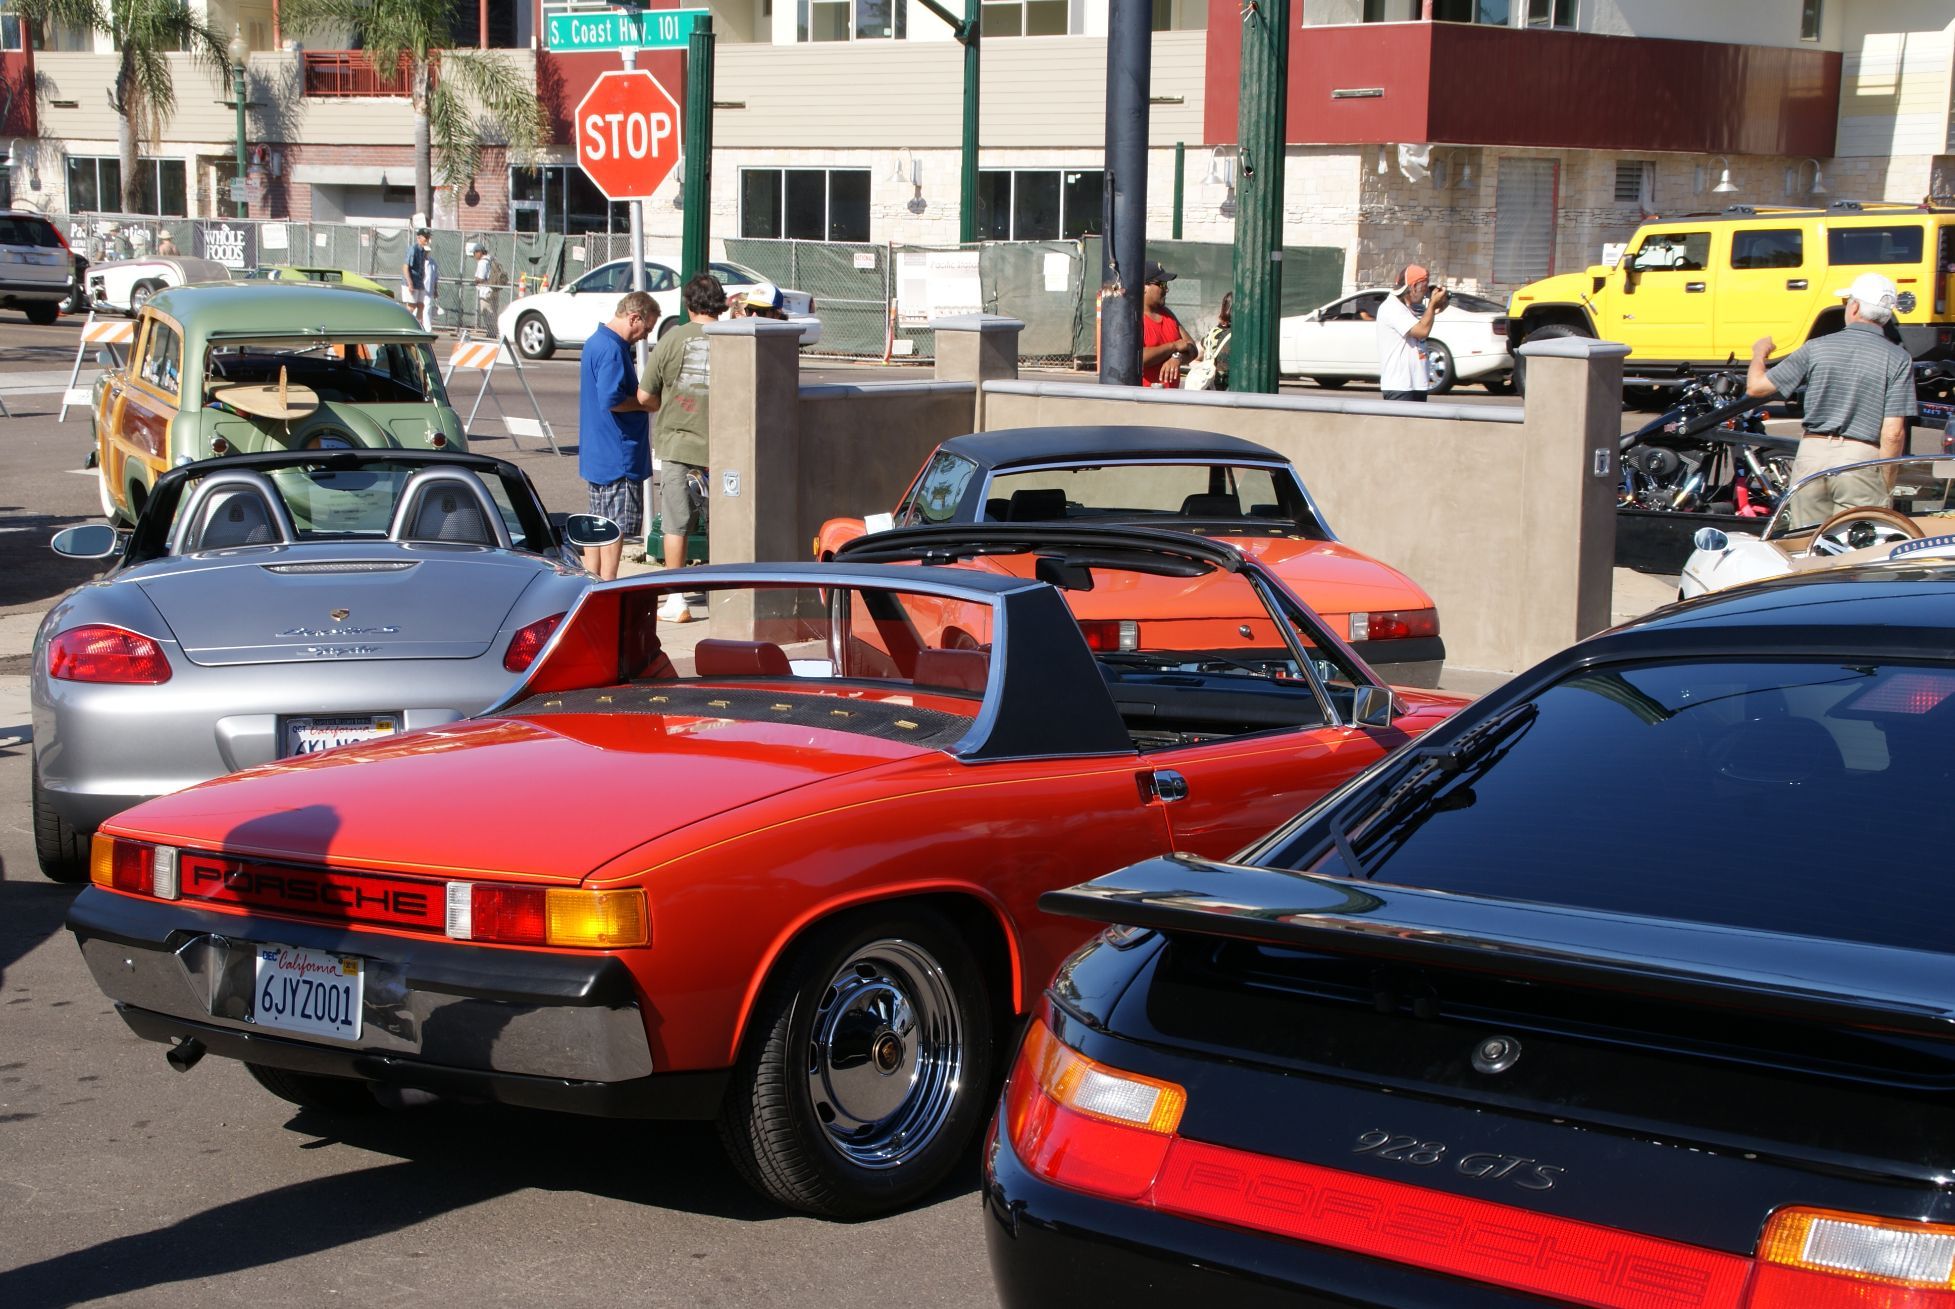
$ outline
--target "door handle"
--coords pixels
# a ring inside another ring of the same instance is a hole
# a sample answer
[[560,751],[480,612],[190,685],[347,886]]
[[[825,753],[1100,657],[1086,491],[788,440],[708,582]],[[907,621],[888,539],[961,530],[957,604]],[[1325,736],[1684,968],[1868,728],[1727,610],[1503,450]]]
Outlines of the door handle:
[[1150,776],[1150,788],[1154,797],[1165,803],[1175,803],[1186,799],[1189,793],[1189,787],[1185,776],[1174,770],[1156,769]]
[[1785,282],[1786,289],[1791,290],[1800,291],[1808,289],[1808,280],[1803,278],[1789,279]]
[[1685,291],[1688,293],[1703,293],[1706,289],[1706,283],[1702,282],[1690,282],[1685,284]]

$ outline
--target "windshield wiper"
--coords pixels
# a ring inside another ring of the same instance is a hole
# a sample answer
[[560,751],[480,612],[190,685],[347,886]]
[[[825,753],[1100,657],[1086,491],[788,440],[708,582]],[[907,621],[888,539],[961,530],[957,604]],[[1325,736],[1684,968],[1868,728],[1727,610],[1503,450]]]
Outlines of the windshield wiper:
[[1360,841],[1375,842],[1427,806],[1438,792],[1473,767],[1490,763],[1494,752],[1536,719],[1539,707],[1531,700],[1509,708],[1480,723],[1444,745],[1415,747],[1410,753],[1418,762],[1372,809],[1348,818],[1341,814],[1333,821],[1334,843],[1351,876],[1367,876],[1383,859],[1367,862],[1356,855],[1355,844]]

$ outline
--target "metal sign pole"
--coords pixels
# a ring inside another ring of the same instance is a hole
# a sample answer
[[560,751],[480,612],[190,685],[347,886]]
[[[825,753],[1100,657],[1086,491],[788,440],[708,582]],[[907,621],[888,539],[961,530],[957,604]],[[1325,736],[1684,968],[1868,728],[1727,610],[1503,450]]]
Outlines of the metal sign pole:
[[[634,292],[643,292],[645,288],[644,208],[642,199],[628,201],[630,238],[631,286]],[[648,476],[641,484],[641,519],[645,528],[645,553],[648,563],[652,557],[651,525],[654,505],[652,477]],[[645,339],[641,339],[636,345],[636,368],[641,386],[648,361],[648,347]],[[627,46],[620,51],[623,68],[630,72],[636,68],[636,50]]]

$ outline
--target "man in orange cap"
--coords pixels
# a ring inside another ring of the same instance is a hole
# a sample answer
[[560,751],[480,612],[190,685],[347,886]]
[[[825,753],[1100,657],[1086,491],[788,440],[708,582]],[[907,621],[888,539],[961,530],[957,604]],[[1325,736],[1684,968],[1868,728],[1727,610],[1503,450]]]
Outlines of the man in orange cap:
[[[1430,383],[1425,353],[1421,347],[1431,330],[1435,316],[1447,303],[1448,293],[1443,287],[1426,296],[1429,280],[1428,270],[1419,264],[1407,264],[1393,293],[1385,298],[1377,311],[1376,328],[1380,362],[1380,387],[1382,399],[1425,402]],[[1424,311],[1415,311],[1413,305],[1425,299]]]

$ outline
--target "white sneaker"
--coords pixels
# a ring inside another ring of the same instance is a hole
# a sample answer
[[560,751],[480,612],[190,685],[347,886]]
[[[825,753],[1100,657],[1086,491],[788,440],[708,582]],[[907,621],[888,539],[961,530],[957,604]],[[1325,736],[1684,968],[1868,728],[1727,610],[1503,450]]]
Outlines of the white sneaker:
[[657,612],[658,619],[670,623],[683,623],[691,620],[691,611],[683,594],[673,593],[668,595]]

